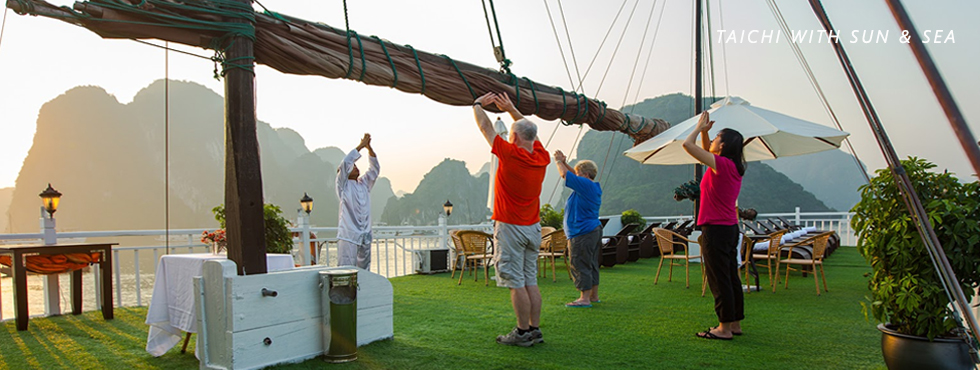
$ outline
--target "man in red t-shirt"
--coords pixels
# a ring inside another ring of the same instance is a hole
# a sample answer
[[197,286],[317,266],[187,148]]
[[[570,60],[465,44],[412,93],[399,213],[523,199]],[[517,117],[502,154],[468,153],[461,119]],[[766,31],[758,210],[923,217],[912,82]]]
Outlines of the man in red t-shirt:
[[[538,254],[541,242],[541,230],[539,215],[541,186],[551,157],[537,138],[537,126],[522,116],[505,93],[497,94],[491,92],[476,99],[473,105],[476,121],[481,132],[492,148],[492,152],[499,160],[494,186],[494,200],[492,219],[496,221],[494,227],[494,258],[497,285],[509,288],[513,308],[517,318],[517,326],[510,333],[496,337],[497,342],[505,345],[530,346],[544,341],[540,328],[541,297],[536,278]],[[492,105],[500,110],[508,112],[515,121],[511,127],[509,141],[498,136],[491,121],[482,108]]]

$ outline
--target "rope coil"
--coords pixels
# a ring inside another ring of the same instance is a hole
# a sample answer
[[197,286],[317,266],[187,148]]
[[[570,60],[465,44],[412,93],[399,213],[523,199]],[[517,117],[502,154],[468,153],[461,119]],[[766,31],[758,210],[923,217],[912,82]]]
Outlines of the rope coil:
[[398,76],[396,68],[390,55],[388,52],[386,47],[383,41],[377,36],[370,36],[375,39],[380,45],[386,57],[393,74],[393,81],[390,86],[393,88],[397,87]]
[[361,39],[359,35],[356,31],[351,30],[347,29],[347,43],[349,58],[349,65],[347,73],[345,76],[345,79],[349,79],[353,71],[354,64],[354,58],[351,41],[351,35],[353,34],[358,44],[359,51],[360,55],[361,62],[361,71],[359,76],[357,80],[362,82],[366,71],[366,60],[365,60],[363,47]]
[[513,81],[516,97],[516,101],[514,105],[515,107],[519,109],[521,99],[519,81],[518,77],[512,73],[508,73],[511,78],[512,83]]
[[471,95],[474,100],[477,96],[466,78],[453,59],[446,55],[440,55],[443,57],[453,66],[467,88]]
[[624,114],[625,119],[623,123],[620,127],[617,128],[618,131],[622,131],[624,129],[629,129],[630,127],[630,117],[628,114]]
[[[589,107],[589,101],[588,97],[583,94],[581,95],[584,100],[584,110],[577,111],[577,113],[575,117],[573,117],[572,121],[578,121],[578,120],[586,118],[588,113]],[[581,113],[581,115],[578,114]]]
[[405,46],[411,49],[412,53],[418,69],[420,76],[421,83],[421,87],[420,94],[425,95],[425,89],[426,83],[424,73],[419,60],[417,52],[413,46],[405,44]]
[[565,92],[562,88],[558,87],[557,88],[561,94],[562,98],[562,111],[558,118],[560,118],[562,123],[564,123],[564,116],[566,112],[567,108],[567,106]]
[[595,122],[597,124],[602,121],[607,111],[607,104],[604,102],[600,102],[600,107],[602,108],[602,112]]
[[534,101],[535,107],[534,111],[531,114],[533,115],[538,113],[539,106],[539,102],[536,95],[535,86],[533,82],[533,81],[526,77],[522,78],[527,81],[530,87],[532,93],[532,97]]

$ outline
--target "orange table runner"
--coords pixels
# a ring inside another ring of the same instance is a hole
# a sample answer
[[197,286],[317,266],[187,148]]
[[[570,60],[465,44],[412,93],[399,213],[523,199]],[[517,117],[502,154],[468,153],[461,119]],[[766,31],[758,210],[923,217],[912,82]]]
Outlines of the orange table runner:
[[[38,255],[26,257],[25,268],[30,272],[40,274],[55,274],[67,272],[84,268],[93,263],[98,263],[101,259],[101,253],[97,252],[91,253],[79,253],[52,255]],[[0,264],[10,267],[12,263],[10,256],[4,255],[0,257]]]

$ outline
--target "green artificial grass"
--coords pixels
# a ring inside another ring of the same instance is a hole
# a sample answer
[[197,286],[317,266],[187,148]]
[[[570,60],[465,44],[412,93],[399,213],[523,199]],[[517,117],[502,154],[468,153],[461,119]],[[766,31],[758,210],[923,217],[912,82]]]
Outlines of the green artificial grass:
[[[701,270],[692,263],[690,289],[684,289],[684,267],[674,267],[673,281],[668,283],[666,265],[658,285],[653,284],[658,258],[601,269],[600,299],[592,308],[566,308],[563,304],[578,296],[563,266],[559,265],[557,283],[550,276],[538,279],[543,298],[542,325],[545,343],[526,348],[496,345],[494,338],[511,330],[515,323],[507,289],[484,285],[481,270],[476,283],[468,272],[460,286],[446,274],[408,276],[391,279],[394,290],[394,338],[358,348],[358,361],[331,366],[318,359],[276,367],[283,369],[335,368],[342,369],[508,369],[625,368],[666,369],[707,368],[751,369],[884,369],[880,351],[880,333],[863,317],[860,304],[865,295],[867,265],[854,248],[843,247],[826,261],[827,279],[830,290],[817,297],[812,275],[791,274],[789,289],[749,293],[745,297],[744,335],[728,341],[698,339],[693,334],[717,324],[710,292],[700,297]],[[179,345],[163,356],[155,359],[144,351],[147,329],[144,323],[146,308],[117,308],[115,320],[103,321],[98,311],[82,315],[31,319],[29,331],[17,332],[13,320],[3,322],[0,337],[0,369],[111,368],[187,369],[199,367],[193,353],[179,354]],[[769,285],[764,268],[760,283]]]

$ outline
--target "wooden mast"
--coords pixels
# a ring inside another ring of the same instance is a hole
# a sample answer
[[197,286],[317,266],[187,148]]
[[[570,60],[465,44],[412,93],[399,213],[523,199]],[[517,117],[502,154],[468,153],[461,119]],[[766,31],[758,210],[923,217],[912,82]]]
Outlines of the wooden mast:
[[[225,206],[228,258],[237,264],[239,275],[267,273],[261,168],[256,128],[256,111],[255,107],[253,41],[242,35],[236,35],[229,39],[230,46],[227,50],[224,63],[225,80],[225,117],[226,135]],[[251,12],[251,0],[236,0],[247,6]],[[249,20],[235,17],[229,22],[242,23]]]

